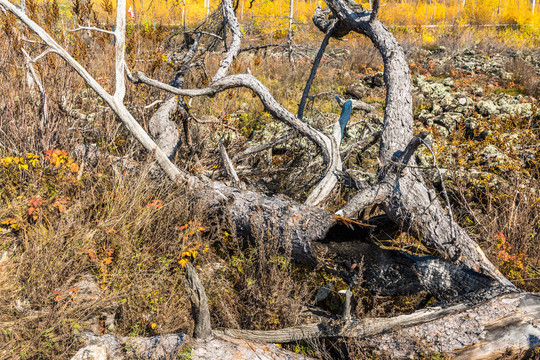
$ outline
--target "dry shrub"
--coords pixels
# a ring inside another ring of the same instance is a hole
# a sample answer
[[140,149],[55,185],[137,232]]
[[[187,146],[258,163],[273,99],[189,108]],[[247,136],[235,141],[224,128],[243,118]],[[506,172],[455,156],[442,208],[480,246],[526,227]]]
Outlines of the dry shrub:
[[[312,295],[312,288],[306,279],[310,272],[292,264],[287,251],[271,233],[257,235],[253,245],[241,244],[219,218],[211,217],[198,205],[197,196],[164,181],[160,186],[146,174],[126,175],[103,168],[100,172],[85,173],[81,181],[77,181],[76,172],[62,170],[68,163],[57,168],[42,158],[27,170],[11,165],[0,167],[2,179],[12,185],[4,187],[1,194],[3,205],[0,215],[3,230],[0,245],[9,255],[9,260],[0,269],[3,280],[0,290],[0,322],[6,330],[0,336],[8,358],[66,358],[81,346],[79,335],[88,330],[121,335],[144,336],[177,332],[189,332],[192,322],[183,283],[185,261],[195,262],[208,294],[214,327],[220,326],[263,329],[273,329],[295,325],[301,311]],[[78,301],[79,281],[90,275],[102,293],[89,303]],[[114,328],[107,318],[107,312],[114,316]]]
[[[537,148],[537,126],[535,122],[516,116],[505,121],[494,119],[479,121],[475,140],[466,140],[461,129],[454,134],[453,144],[459,145],[449,147],[449,157],[445,160],[451,179],[450,188],[457,205],[457,211],[460,222],[476,239],[494,263],[498,265],[503,274],[515,282],[520,287],[533,291],[540,289],[539,253],[540,210],[539,205],[539,168]],[[497,149],[501,152],[494,155],[486,155],[486,148]],[[512,136],[519,140],[519,146],[510,140]],[[484,133],[483,137],[478,136],[480,132]]]
[[509,83],[512,83],[506,85],[518,86],[523,89],[524,94],[532,96],[540,99],[540,77],[537,73],[537,71],[533,65],[529,62],[522,59],[518,57],[514,57],[513,59],[506,64],[506,70],[512,73],[513,77]]

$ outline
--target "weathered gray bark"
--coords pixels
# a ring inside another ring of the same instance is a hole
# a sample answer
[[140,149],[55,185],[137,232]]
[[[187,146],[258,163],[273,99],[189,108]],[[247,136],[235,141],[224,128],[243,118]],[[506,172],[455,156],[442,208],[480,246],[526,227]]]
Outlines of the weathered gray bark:
[[211,338],[205,341],[195,341],[185,334],[173,334],[169,335],[141,338],[117,337],[112,335],[94,336],[88,336],[87,345],[78,351],[70,360],[118,360],[127,358],[145,360],[187,358],[195,360],[288,360],[310,360],[311,358],[285,350],[273,344],[255,342],[243,339],[238,339],[221,334],[216,334]]
[[168,155],[169,159],[172,159],[178,147],[180,139],[180,135],[176,124],[171,120],[174,118],[174,114],[178,111],[178,101],[175,97],[171,97],[165,101],[153,115],[149,122],[149,126],[150,134],[163,151]]
[[540,345],[540,295],[528,293],[511,293],[493,297],[488,293],[478,293],[476,298],[465,300],[461,304],[445,307],[435,307],[392,318],[376,318],[346,321],[328,319],[319,323],[273,331],[223,330],[226,335],[256,341],[269,341],[278,343],[304,340],[317,337],[337,337],[361,339],[364,344],[381,352],[386,359],[407,359],[425,355],[425,349],[448,356],[454,356],[459,359],[496,359],[509,352],[521,352],[531,350]]
[[198,340],[207,340],[212,335],[212,330],[210,320],[210,314],[208,306],[208,302],[204,288],[192,265],[188,263],[186,265],[186,276],[185,280],[187,293],[191,303],[192,309],[192,314],[195,324],[194,326],[193,337]]

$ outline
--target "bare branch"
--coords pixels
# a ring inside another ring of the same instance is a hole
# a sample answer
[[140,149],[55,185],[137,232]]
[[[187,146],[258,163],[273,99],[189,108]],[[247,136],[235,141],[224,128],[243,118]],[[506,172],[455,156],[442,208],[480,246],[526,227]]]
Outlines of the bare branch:
[[297,118],[302,119],[303,117],[304,109],[308,98],[310,89],[317,72],[318,67],[323,56],[326,48],[332,35],[335,26],[335,22],[332,22],[327,29],[325,35],[318,52],[314,60],[311,71],[305,86],[299,106]]
[[83,26],[79,26],[75,29],[69,30],[71,32],[76,32],[84,30],[101,32],[104,33],[111,35],[116,36],[116,33],[112,31],[107,30],[95,27]]
[[117,0],[116,12],[115,41],[115,92],[113,96],[116,102],[120,104],[123,103],[126,91],[125,84],[124,68],[125,60],[125,41],[126,19],[126,0]]
[[358,193],[350,200],[347,203],[343,208],[336,212],[336,215],[345,217],[346,218],[353,218],[355,214],[356,214],[368,206],[378,203],[382,202],[385,197],[389,194],[391,190],[390,186],[384,183],[378,183],[368,188],[363,190]]
[[177,95],[195,97],[202,96],[212,96],[223,91],[234,88],[243,87],[250,89],[258,96],[265,108],[271,115],[295,129],[319,146],[325,161],[330,162],[331,157],[330,155],[331,147],[329,138],[309,125],[301,121],[277,102],[269,91],[258,79],[251,75],[245,74],[230,75],[212,83],[209,87],[201,89],[179,89],[164,83],[148,78],[143,72],[137,72],[133,79],[135,83],[140,82],[169,92]]
[[298,134],[294,132],[290,132],[292,133],[287,134],[267,143],[256,145],[249,148],[234,156],[232,160],[233,164],[237,162],[241,159],[246,157],[272,148],[277,145],[287,141],[294,138]]
[[144,106],[143,105],[143,109],[147,109],[151,108],[156,105],[164,102],[165,101],[159,99],[155,101],[148,105]]
[[421,133],[412,139],[402,153],[395,153],[399,155],[392,159],[395,162],[397,162],[399,167],[398,172],[401,172],[405,167],[418,147],[422,144],[426,144],[424,140],[427,137],[427,133]]
[[233,6],[231,0],[223,0],[222,2],[224,17],[227,22],[228,26],[232,33],[232,41],[225,57],[221,62],[219,68],[213,78],[212,83],[217,81],[226,76],[227,73],[233,61],[236,57],[240,49],[242,35],[239,24],[234,12]]
[[19,9],[7,0],[0,0],[0,4],[17,17],[42,39],[44,43],[54,50],[60,57],[80,75],[90,88],[94,90],[115,113],[128,129],[144,147],[148,151],[154,155],[156,160],[172,181],[181,180],[187,180],[193,182],[199,182],[198,179],[180,170],[169,160],[167,156],[150,137],[137,121],[133,117],[122,103],[117,102],[86,70],[45,31]]
[[255,50],[268,49],[266,48],[277,47],[283,47],[286,45],[282,44],[268,44],[264,45],[257,45],[259,46],[252,45],[245,48],[240,49],[239,52],[239,53],[244,52]]
[[[375,109],[375,107],[362,101],[353,99],[349,99],[352,103],[352,109],[355,110],[362,110],[368,112],[373,112]],[[342,99],[338,96],[336,96],[336,100],[341,107],[347,100]]]
[[51,53],[56,53],[55,51],[49,48],[32,60],[31,61],[32,63],[36,63],[38,61],[42,58]]
[[181,61],[184,66],[184,70],[188,70],[186,68],[193,59],[199,46],[202,32],[198,32],[200,33],[197,33],[193,43],[192,45]]
[[347,124],[350,119],[352,112],[352,101],[348,100],[342,105],[342,109],[340,117],[334,126],[333,136],[338,146],[341,145],[342,140],[345,130]]
[[[477,359],[498,358],[508,352],[509,348],[520,351],[533,349],[538,344],[530,339],[537,339],[540,334],[538,327],[534,325],[540,315],[538,295],[530,293],[512,293],[489,297],[489,289],[483,299],[481,293],[476,295],[477,299],[446,307],[431,307],[410,314],[387,318],[372,318],[348,320],[335,320],[319,314],[324,320],[319,323],[296,326],[279,330],[264,331],[225,329],[221,331],[225,334],[246,340],[280,343],[292,342],[322,337],[338,337],[359,339],[374,347],[382,346],[393,354],[392,358],[409,358],[419,343],[441,353],[457,355],[461,359]],[[468,328],[467,335],[462,334],[464,328]]]
[[199,30],[193,30],[189,31],[185,31],[181,33],[193,33],[207,35],[218,39],[222,41],[223,39],[222,37],[213,33],[208,32]]
[[380,6],[380,0],[373,0],[372,10],[369,22],[373,22],[378,19],[378,14]]
[[220,139],[219,144],[219,151],[222,161],[223,166],[229,178],[232,180],[235,187],[239,187],[241,183],[231,161],[223,144]]
[[41,121],[39,125],[38,131],[38,135],[40,139],[41,145],[43,150],[46,150],[46,146],[43,135],[44,130],[48,122],[48,112],[47,99],[45,91],[43,86],[39,78],[35,72],[32,59],[23,47],[21,50],[25,56],[28,69],[41,94],[42,100],[42,116]]

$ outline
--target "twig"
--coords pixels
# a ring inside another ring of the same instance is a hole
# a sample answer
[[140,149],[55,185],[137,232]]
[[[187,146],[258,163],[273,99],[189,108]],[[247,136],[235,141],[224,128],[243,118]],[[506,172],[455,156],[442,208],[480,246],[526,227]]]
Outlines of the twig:
[[292,132],[267,143],[262,144],[251,147],[238,154],[233,157],[232,162],[235,163],[241,159],[250,155],[263,151],[270,149],[277,145],[294,138],[297,134],[296,132]]
[[352,293],[349,286],[349,288],[346,289],[345,294],[345,299],[343,309],[343,318],[346,322],[347,321],[351,319],[351,301]]
[[239,187],[241,183],[239,178],[228,155],[226,150],[225,147],[221,141],[220,139],[219,141],[219,145],[218,145],[221,158],[223,166],[228,176],[232,181],[235,187]]
[[284,47],[287,45],[281,44],[268,44],[264,45],[254,46],[249,46],[245,48],[243,48],[239,50],[239,53],[254,50],[258,50],[265,49],[273,47]]
[[42,58],[50,53],[54,53],[58,54],[57,52],[52,49],[49,48],[32,60],[30,61],[33,63],[35,63]]
[[[363,110],[367,112],[373,112],[375,109],[375,107],[362,101],[353,99],[350,99],[351,103],[352,101],[352,106],[353,110]],[[336,96],[336,100],[341,107],[347,100],[342,99],[338,96]]]
[[159,99],[155,101],[148,105],[141,107],[144,109],[148,109],[158,104],[163,103],[163,100]]
[[410,141],[404,151],[400,154],[399,161],[396,161],[399,159],[392,159],[392,162],[399,162],[399,167],[398,172],[401,172],[407,165],[410,159],[416,150],[422,143],[429,148],[429,146],[425,140],[427,133],[421,133]]
[[223,37],[220,36],[213,33],[208,32],[199,30],[193,30],[189,31],[185,31],[181,33],[189,33],[202,34],[210,36],[216,38],[220,40],[223,40]]
[[42,100],[42,118],[38,130],[38,136],[40,140],[43,151],[47,150],[46,149],[46,145],[43,136],[43,132],[48,122],[47,114],[48,110],[46,94],[43,86],[36,73],[35,72],[31,57],[29,55],[22,47],[21,50],[25,56],[26,60],[26,64],[31,75],[39,90],[41,94]]
[[[436,157],[429,143],[425,139],[421,139],[421,141],[431,153],[433,160],[433,165],[437,171],[440,179],[442,191],[443,196],[447,204],[447,208],[450,220],[450,223],[452,231],[451,235],[453,240],[456,241],[456,234],[455,223],[453,219],[453,214],[449,198],[444,184],[444,180],[440,169],[437,163]],[[459,255],[459,250],[458,253]]]
[[95,27],[80,26],[75,29],[69,30],[67,31],[74,32],[75,32],[83,30],[95,31],[104,33],[115,36],[115,33],[112,31],[107,30]]

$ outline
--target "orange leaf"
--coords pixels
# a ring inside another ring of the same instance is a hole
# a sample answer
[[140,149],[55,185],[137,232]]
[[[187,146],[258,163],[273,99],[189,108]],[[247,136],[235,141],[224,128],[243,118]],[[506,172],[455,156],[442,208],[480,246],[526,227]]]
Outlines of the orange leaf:
[[188,262],[188,260],[186,259],[182,259],[177,262],[184,268]]

